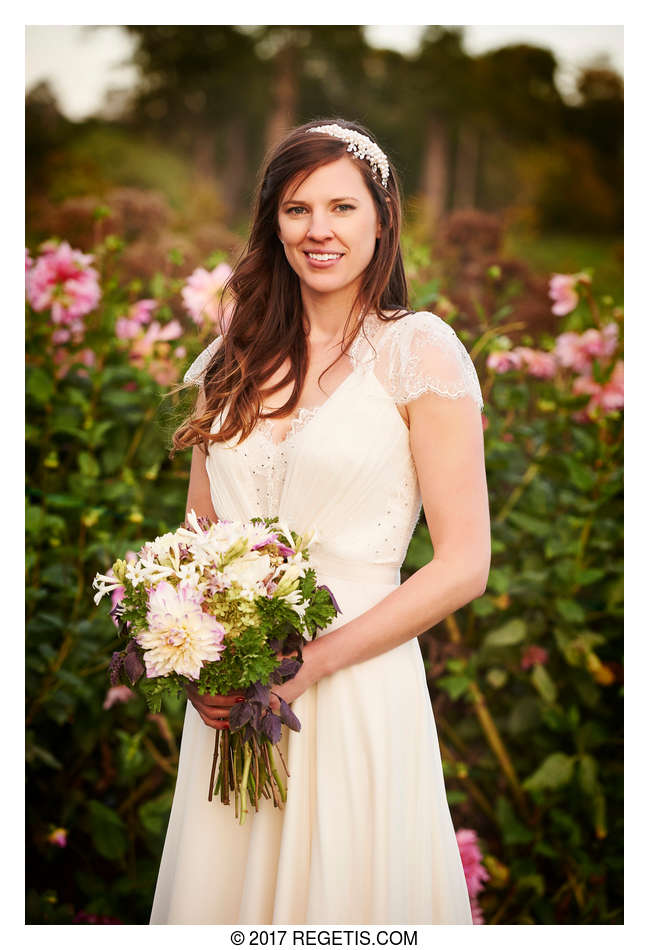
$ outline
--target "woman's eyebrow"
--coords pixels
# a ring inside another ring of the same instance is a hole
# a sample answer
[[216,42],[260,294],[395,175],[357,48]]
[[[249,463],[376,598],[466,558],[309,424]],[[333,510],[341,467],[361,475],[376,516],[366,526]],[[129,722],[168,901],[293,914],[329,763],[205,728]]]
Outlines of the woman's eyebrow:
[[[352,200],[357,201],[358,199],[354,196],[344,196],[342,197],[332,198],[330,202],[341,202],[347,200]],[[289,204],[308,204],[308,202],[302,200],[294,199],[288,199],[282,203],[282,207]]]

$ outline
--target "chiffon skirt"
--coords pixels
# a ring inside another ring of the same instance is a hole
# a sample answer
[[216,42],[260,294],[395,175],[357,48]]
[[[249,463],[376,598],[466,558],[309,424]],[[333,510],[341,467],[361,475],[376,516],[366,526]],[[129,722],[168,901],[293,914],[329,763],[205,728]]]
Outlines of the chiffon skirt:
[[[282,810],[262,796],[257,813],[252,806],[243,827],[234,818],[234,806],[206,800],[216,731],[204,724],[192,704],[187,702],[175,792],[153,902],[150,924],[472,924],[467,888],[446,796],[437,735],[419,643],[415,637],[399,647],[325,677],[294,701],[291,707],[302,724],[300,733],[284,728],[280,747],[288,769],[287,801]],[[318,581],[331,587],[342,611],[321,637],[369,609],[398,585],[398,581],[368,582],[328,575],[319,569]]]

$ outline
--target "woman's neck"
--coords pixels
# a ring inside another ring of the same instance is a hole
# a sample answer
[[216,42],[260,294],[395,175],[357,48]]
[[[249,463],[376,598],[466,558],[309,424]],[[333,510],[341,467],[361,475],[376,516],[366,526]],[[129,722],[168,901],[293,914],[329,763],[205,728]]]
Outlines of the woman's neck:
[[[343,292],[336,294],[320,294],[316,295],[303,289],[302,298],[304,313],[309,328],[308,335],[309,341],[314,345],[331,343],[342,339],[343,332],[353,300],[353,294]],[[360,318],[360,308],[356,307],[355,317]]]

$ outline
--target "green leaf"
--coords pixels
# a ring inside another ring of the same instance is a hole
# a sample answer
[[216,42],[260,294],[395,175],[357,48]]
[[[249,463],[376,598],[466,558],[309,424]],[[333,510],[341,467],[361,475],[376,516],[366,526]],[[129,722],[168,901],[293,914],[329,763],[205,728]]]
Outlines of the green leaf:
[[590,468],[584,465],[576,459],[571,454],[567,454],[562,457],[565,464],[572,483],[581,491],[589,492],[594,487],[596,480],[595,472]]
[[508,515],[508,520],[515,525],[523,529],[523,531],[542,539],[547,537],[554,532],[555,528],[551,519],[545,519],[537,518],[521,512],[513,511]]
[[117,860],[124,855],[127,845],[126,829],[123,821],[115,811],[96,800],[89,800],[88,805],[91,827],[91,834],[94,845],[98,853],[109,860]]
[[95,458],[89,453],[84,451],[84,452],[79,453],[79,469],[84,476],[95,479],[100,475],[100,468]]
[[562,618],[571,623],[576,623],[580,624],[584,622],[586,618],[585,611],[579,603],[573,600],[562,598],[558,598],[555,603],[558,611]]
[[457,675],[439,677],[435,683],[447,692],[452,699],[456,700],[466,692],[471,682],[469,677]]
[[518,735],[529,731],[537,727],[541,719],[539,700],[533,695],[523,697],[515,702],[511,708],[508,720],[508,729],[512,735]]
[[531,680],[534,686],[545,701],[552,704],[556,700],[557,694],[557,688],[554,682],[551,678],[545,667],[538,663],[533,666],[531,676]]
[[138,814],[142,825],[145,830],[153,835],[160,836],[164,831],[167,825],[173,797],[171,789],[156,798],[150,800],[141,805],[138,809]]
[[450,789],[447,793],[446,796],[449,805],[455,805],[464,803],[468,799],[467,793],[461,790]]
[[513,575],[511,569],[507,567],[501,568],[491,568],[489,574],[487,585],[489,590],[494,592],[497,595],[508,592],[512,585]]
[[515,645],[523,641],[526,637],[527,629],[525,622],[519,618],[513,618],[502,626],[490,632],[485,638],[483,642],[483,647],[490,648],[506,647]]
[[54,383],[51,377],[41,367],[29,367],[27,371],[26,384],[26,392],[30,396],[38,403],[42,405],[48,404],[51,400],[54,394]]
[[587,754],[579,755],[579,779],[581,787],[587,795],[593,796],[602,790],[597,779],[597,763],[593,756]]
[[543,877],[539,874],[530,874],[519,877],[516,882],[517,888],[518,890],[529,889],[535,891],[538,897],[542,897],[545,892],[545,882]]
[[549,755],[543,762],[536,771],[523,781],[523,786],[531,791],[540,791],[548,789],[555,789],[566,785],[572,778],[576,756],[568,756],[561,752],[557,752]]
[[503,795],[498,797],[495,810],[497,819],[502,831],[504,844],[508,845],[525,844],[529,842],[533,839],[533,833],[521,823],[517,817],[511,804]]

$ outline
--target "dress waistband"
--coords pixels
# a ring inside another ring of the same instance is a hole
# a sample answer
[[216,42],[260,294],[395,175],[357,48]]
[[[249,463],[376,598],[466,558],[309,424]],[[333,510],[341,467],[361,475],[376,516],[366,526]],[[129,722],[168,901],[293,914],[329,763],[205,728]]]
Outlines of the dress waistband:
[[400,585],[400,566],[396,564],[377,563],[348,560],[326,552],[314,550],[310,553],[309,562],[317,572],[348,580]]

